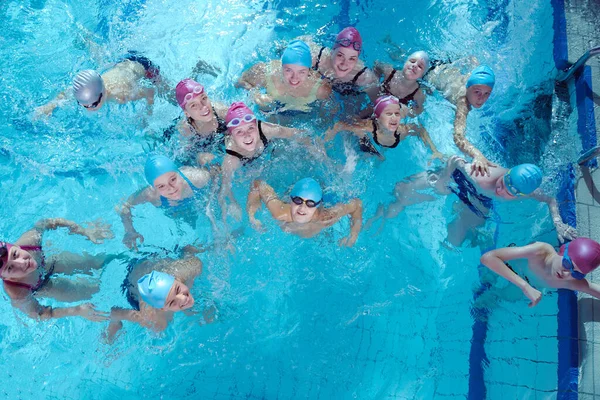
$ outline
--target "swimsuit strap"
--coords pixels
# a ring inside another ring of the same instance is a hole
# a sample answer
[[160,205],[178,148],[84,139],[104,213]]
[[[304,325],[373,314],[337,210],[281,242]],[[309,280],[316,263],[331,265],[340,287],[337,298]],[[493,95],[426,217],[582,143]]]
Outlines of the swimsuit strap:
[[257,126],[258,124],[259,135],[265,149],[266,149],[267,146],[269,142],[262,130],[262,121],[260,120],[258,120]]
[[418,86],[413,92],[399,100],[400,103],[407,105],[410,101],[414,101],[414,95],[418,92],[420,88],[420,84],[418,82]]
[[202,189],[197,188],[184,174],[179,171],[179,173],[182,177],[188,184],[192,190],[194,194],[194,195],[199,191]]
[[317,59],[317,61],[314,67],[312,68],[316,71],[318,71],[319,67],[320,60],[323,52],[326,47],[322,47],[319,52]]
[[228,130],[227,129],[227,128],[225,120],[222,119],[217,113],[214,107],[215,106],[212,106],[212,110],[214,114],[216,117],[218,125],[216,132],[218,133],[222,133]]
[[42,249],[41,245],[24,245],[22,246],[18,246],[22,249],[26,251],[42,251]]
[[377,125],[376,121],[373,117],[372,120],[371,118],[372,122],[373,129],[372,133],[375,143],[383,147],[389,148],[393,148],[397,147],[400,142],[400,134],[395,131],[394,134],[395,141],[392,145],[388,146],[382,144],[378,141],[377,136]]
[[353,85],[356,85],[357,83],[357,81],[361,74],[362,74],[368,69],[366,66],[358,72],[354,77],[352,81],[351,81]]
[[397,71],[396,69],[393,69],[389,76],[384,81],[382,85],[382,87],[385,93],[387,94],[391,94],[391,91],[389,85],[391,81],[395,75]]

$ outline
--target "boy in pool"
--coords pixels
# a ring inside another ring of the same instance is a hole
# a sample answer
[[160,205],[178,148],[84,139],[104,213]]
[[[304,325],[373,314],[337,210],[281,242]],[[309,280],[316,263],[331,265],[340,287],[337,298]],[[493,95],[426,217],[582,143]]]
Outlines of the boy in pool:
[[[97,111],[108,101],[113,101],[122,104],[146,98],[148,106],[148,114],[151,114],[154,101],[155,88],[159,89],[161,93],[169,90],[168,85],[161,80],[160,69],[145,57],[131,51],[124,60],[118,63],[101,75],[93,70],[85,70],[78,73],[73,80],[72,93],[79,104],[88,111]],[[66,91],[61,93],[54,99],[48,103],[37,108],[35,112],[36,116],[51,115],[55,108],[63,105],[67,97],[71,95],[71,91]],[[143,81],[150,81],[154,87],[148,87]]]
[[132,208],[138,205],[148,203],[164,209],[166,214],[173,218],[183,218],[194,227],[198,216],[197,209],[201,206],[205,205],[206,214],[215,229],[215,223],[210,206],[211,194],[207,188],[211,182],[211,174],[206,168],[186,167],[178,168],[176,164],[166,156],[153,154],[148,157],[145,166],[145,175],[149,185],[131,196],[118,210],[125,229],[123,242],[128,248],[137,250],[137,241],[143,244],[144,238],[133,226]]
[[[473,161],[470,165],[471,171],[477,175],[490,174],[490,168],[496,165],[491,162],[483,155],[481,151],[468,141],[465,135],[467,117],[472,108],[480,109],[487,101],[495,84],[495,74],[488,66],[478,66],[467,76],[461,74],[459,69],[454,64],[442,64],[437,66],[428,73],[427,80],[441,92],[447,100],[456,106],[456,111],[454,123],[454,140],[457,147],[464,153],[472,157]],[[476,63],[476,59],[470,62]]]
[[600,265],[600,244],[591,239],[581,237],[561,246],[558,253],[547,243],[537,242],[521,247],[509,247],[492,250],[482,255],[480,262],[499,275],[505,278],[522,290],[524,295],[530,300],[529,307],[535,307],[541,299],[542,293],[531,285],[528,280],[524,279],[512,270],[505,262],[516,259],[527,259],[528,265],[528,271],[532,273],[543,286],[560,289],[567,289],[583,292],[600,299],[600,285],[588,281],[585,277]]
[[473,170],[471,164],[456,156],[452,156],[448,160],[444,169],[433,172],[429,171],[420,173],[407,178],[397,184],[394,191],[396,199],[385,211],[381,204],[375,215],[365,225],[367,230],[377,219],[382,218],[381,230],[386,219],[395,218],[407,206],[437,199],[434,195],[418,192],[427,189],[432,189],[439,194],[446,195],[454,193],[461,201],[455,209],[458,215],[448,226],[448,242],[457,247],[462,245],[469,235],[476,235],[475,229],[485,223],[493,206],[494,199],[512,201],[520,198],[529,197],[547,203],[560,241],[570,240],[576,237],[576,230],[562,222],[556,200],[538,190],[542,180],[542,172],[537,166],[530,164],[522,164],[509,169],[497,166],[489,167],[489,175],[468,175]]
[[317,235],[324,229],[330,227],[347,214],[351,220],[351,227],[349,236],[340,240],[339,244],[343,246],[352,247],[356,241],[362,225],[362,203],[360,199],[353,199],[347,204],[338,204],[330,208],[319,207],[322,202],[322,190],[319,184],[312,178],[304,178],[296,183],[290,194],[292,202],[286,203],[280,200],[271,186],[263,181],[258,180],[254,181],[247,202],[247,210],[251,224],[256,230],[262,230],[262,225],[255,217],[256,211],[261,207],[261,202],[266,205],[273,218],[279,221],[283,230],[297,235],[304,238],[309,238]]
[[194,255],[199,251],[191,246],[186,246],[183,250],[183,257],[179,259],[166,258],[162,259],[133,259],[128,268],[128,274],[121,287],[123,292],[133,309],[126,309],[118,307],[112,307],[110,315],[111,321],[107,330],[106,338],[109,343],[113,341],[117,333],[123,326],[122,320],[135,322],[147,328],[157,331],[163,331],[173,319],[173,313],[190,309],[194,305],[195,301],[190,291],[195,279],[202,273],[202,262]]

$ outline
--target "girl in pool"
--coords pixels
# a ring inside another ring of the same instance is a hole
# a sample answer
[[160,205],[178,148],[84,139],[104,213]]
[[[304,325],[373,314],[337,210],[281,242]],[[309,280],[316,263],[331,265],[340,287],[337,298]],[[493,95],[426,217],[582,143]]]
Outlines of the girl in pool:
[[586,279],[586,275],[596,269],[600,264],[600,244],[591,239],[581,237],[561,246],[558,253],[547,243],[537,242],[521,247],[509,247],[492,250],[482,255],[480,262],[499,275],[505,278],[522,290],[524,295],[530,300],[529,307],[535,307],[541,299],[542,293],[531,285],[528,279],[524,279],[504,262],[516,259],[527,259],[528,270],[536,280],[536,285],[560,289],[567,289],[584,292],[600,299],[600,285],[591,282]]
[[187,167],[178,168],[172,160],[165,156],[153,154],[148,157],[145,167],[145,176],[150,186],[146,187],[133,195],[120,207],[120,214],[125,230],[123,242],[128,248],[137,250],[137,240],[143,243],[144,237],[134,229],[131,210],[135,206],[146,203],[150,203],[157,207],[164,208],[169,216],[176,218],[184,218],[194,227],[197,219],[197,208],[206,204],[206,212],[214,228],[214,221],[210,207],[209,197],[204,189],[211,181],[211,174],[205,168]]
[[353,199],[347,204],[337,204],[330,208],[322,208],[322,202],[323,194],[320,185],[313,178],[304,178],[296,183],[290,194],[291,203],[286,203],[280,200],[271,186],[261,180],[254,181],[247,202],[247,210],[251,224],[257,230],[262,230],[262,224],[254,217],[263,202],[274,218],[281,223],[282,230],[295,234],[304,238],[309,238],[317,235],[324,229],[333,225],[346,215],[350,217],[351,223],[350,234],[339,242],[340,246],[350,247],[354,245],[360,232],[362,224],[362,203],[360,199]]
[[[456,106],[456,114],[454,124],[454,141],[458,148],[464,153],[473,158],[471,165],[471,174],[480,175],[490,175],[490,170],[495,164],[491,162],[472,144],[466,138],[465,134],[467,117],[472,108],[480,109],[489,98],[495,83],[495,74],[488,66],[480,66],[473,69],[470,75],[462,75],[457,67],[460,60],[454,63],[438,65],[428,73],[427,80],[439,90],[450,102]],[[477,61],[473,59],[469,61],[476,65]]]
[[[242,102],[233,102],[226,115],[226,121],[228,132],[226,139],[226,153],[222,163],[222,180],[219,201],[221,205],[223,218],[225,221],[228,214],[232,215],[236,220],[240,220],[242,211],[232,192],[232,181],[234,174],[239,168],[250,164],[265,154],[271,139],[278,138],[291,139],[299,132],[295,129],[289,128],[257,120],[255,114]],[[231,202],[227,205],[226,198]]]
[[[387,95],[378,98],[375,105],[372,119],[358,119],[352,124],[341,122],[336,123],[325,135],[325,142],[330,141],[339,131],[351,131],[359,138],[360,149],[365,152],[376,156],[383,160],[385,159],[380,149],[385,148],[396,148],[400,142],[410,135],[418,136],[426,146],[430,148],[433,154],[432,158],[442,159],[443,155],[439,152],[431,140],[427,131],[422,127],[412,124],[401,124],[402,113],[399,99],[391,95]],[[371,133],[372,139],[368,138]]]
[[[280,107],[275,109],[277,113],[288,111],[310,112],[309,105],[318,100],[323,100],[329,98],[331,91],[331,87],[327,81],[321,80],[316,72],[311,70],[312,62],[309,45],[299,40],[293,40],[284,51],[280,61],[273,61],[269,64],[258,63],[243,73],[236,86],[254,91],[254,100],[262,109],[269,110],[273,109],[273,105],[279,103]],[[261,94],[258,89],[265,88],[266,94]]]
[[[110,314],[110,322],[106,336],[107,342],[112,343],[116,335],[123,325],[122,320],[134,322],[155,331],[163,331],[172,320],[175,312],[188,310],[196,303],[190,291],[196,278],[202,273],[202,262],[194,255],[198,252],[193,246],[186,246],[183,250],[183,257],[179,259],[166,258],[162,259],[133,259],[128,266],[128,273],[121,287],[132,309],[113,307]],[[210,322],[209,316],[206,312],[205,321]]]
[[58,274],[71,275],[79,273],[91,274],[93,269],[98,269],[115,257],[100,255],[92,256],[86,253],[82,255],[69,252],[64,252],[50,256],[44,253],[42,246],[42,237],[45,231],[65,227],[69,229],[70,234],[82,235],[95,244],[114,237],[109,226],[102,224],[91,224],[85,228],[71,221],[60,218],[38,220],[33,229],[26,232],[14,243],[0,242],[0,274],[5,292],[11,300],[12,305],[32,318],[42,320],[72,316],[80,316],[92,321],[107,320],[107,314],[96,310],[94,306],[88,303],[70,307],[60,307],[42,306],[37,299],[41,297],[53,298],[62,302],[75,302],[90,299],[99,289],[99,284],[57,276]]
[[[371,98],[376,98],[378,81],[376,75],[359,60],[359,56],[362,50],[362,39],[360,34],[354,27],[347,27],[340,32],[337,36],[333,47],[331,50],[326,47],[316,48],[315,46],[312,50],[313,56],[313,69],[318,72],[325,79],[329,80],[332,86],[332,90],[344,97],[344,102],[352,103],[354,101],[359,103],[363,100],[360,95],[368,91]],[[360,110],[365,107],[361,104],[356,105],[360,108],[353,114],[358,114]]]
[[178,130],[185,141],[185,153],[192,159],[200,165],[206,165],[214,159],[216,154],[223,152],[224,144],[224,135],[227,129],[223,116],[227,113],[227,107],[219,103],[212,104],[202,85],[191,79],[184,79],[177,84],[176,91],[176,100],[184,112],[185,116],[178,125]]
[[409,116],[413,117],[422,113],[425,100],[425,95],[422,90],[418,81],[429,69],[430,64],[428,55],[423,51],[417,51],[408,57],[401,71],[399,71],[389,65],[376,63],[373,71],[384,79],[380,91],[380,95],[392,95],[398,98],[402,106],[402,117]]
[[[148,114],[152,114],[152,107],[154,102],[155,88],[158,87],[162,92],[168,90],[160,75],[160,69],[145,57],[131,50],[123,60],[101,75],[92,70],[86,70],[79,72],[73,80],[72,93],[79,104],[88,111],[98,111],[107,101],[113,101],[121,104],[142,99],[146,99],[148,106]],[[67,97],[71,95],[71,92],[62,92],[54,99],[45,105],[36,108],[36,116],[49,115],[59,106],[63,105]],[[154,87],[147,87],[144,80],[149,80]]]

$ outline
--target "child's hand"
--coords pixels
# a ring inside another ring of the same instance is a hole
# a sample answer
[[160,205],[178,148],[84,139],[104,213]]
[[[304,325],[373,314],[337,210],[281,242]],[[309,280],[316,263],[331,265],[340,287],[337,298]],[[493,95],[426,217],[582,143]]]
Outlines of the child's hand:
[[527,298],[528,298],[532,301],[529,304],[529,308],[534,307],[538,304],[542,297],[542,293],[538,290],[529,285],[527,285],[527,287],[523,289],[523,292]]
[[88,227],[84,228],[84,235],[92,242],[98,244],[103,243],[105,239],[110,239],[114,238],[114,234],[111,229],[110,224],[103,223],[98,220],[92,223],[88,224]]

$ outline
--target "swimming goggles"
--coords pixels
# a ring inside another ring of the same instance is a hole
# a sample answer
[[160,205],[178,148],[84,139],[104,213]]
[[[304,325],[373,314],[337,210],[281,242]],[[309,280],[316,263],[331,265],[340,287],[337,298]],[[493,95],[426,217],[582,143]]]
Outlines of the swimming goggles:
[[569,256],[568,253],[568,248],[570,243],[565,244],[565,250],[563,255],[562,264],[563,268],[564,268],[570,271],[572,277],[578,280],[582,280],[585,279],[585,274],[579,271],[575,271],[573,262]]
[[297,196],[294,196],[290,198],[294,204],[299,205],[305,204],[308,208],[313,208],[317,206],[321,203],[321,200],[317,202],[314,201],[309,199],[306,200],[302,198]]
[[360,52],[361,50],[361,43],[357,41],[351,41],[350,39],[346,38],[341,38],[343,39],[336,40],[335,43],[338,44],[343,47],[348,47],[352,46],[355,50]]
[[204,88],[202,85],[198,85],[194,87],[193,90],[185,95],[183,104],[185,105],[186,103],[190,101],[195,97],[203,93],[204,92]]
[[526,196],[518,190],[514,185],[512,181],[511,173],[510,169],[503,177],[503,181],[506,189],[511,195],[517,197],[522,196]]
[[256,120],[256,118],[254,114],[247,114],[240,118],[234,118],[226,124],[227,128],[236,127],[243,123],[247,123]]
[[100,103],[102,99],[103,95],[103,93],[100,93],[100,95],[97,101],[91,104],[84,104],[78,103],[80,104],[85,108],[87,109],[96,108]]

